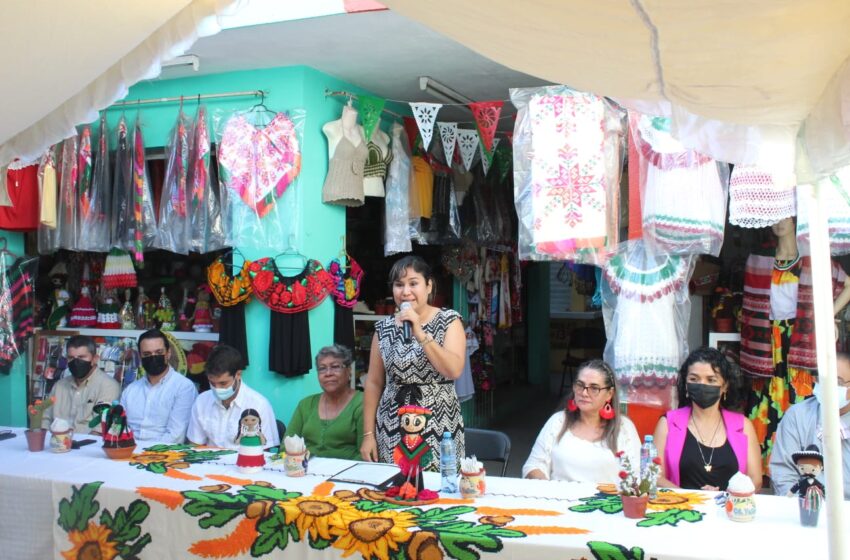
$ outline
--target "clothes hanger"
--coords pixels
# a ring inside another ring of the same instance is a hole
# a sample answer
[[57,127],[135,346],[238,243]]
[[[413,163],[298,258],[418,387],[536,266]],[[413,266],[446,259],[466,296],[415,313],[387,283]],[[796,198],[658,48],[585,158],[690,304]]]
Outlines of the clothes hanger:
[[272,110],[265,105],[265,92],[261,90],[260,93],[260,102],[254,105],[243,113],[246,114],[261,115],[265,116],[272,115],[272,117],[268,119],[268,122],[262,123],[256,123],[257,126],[263,127],[268,125],[273,117],[277,115],[277,112]]
[[[294,235],[289,235],[289,242],[287,248],[272,259],[276,268],[287,270],[292,270],[302,272],[309,262],[309,258],[299,252],[295,246],[294,241]],[[301,261],[300,266],[278,266],[278,257],[298,257]]]
[[341,242],[341,249],[338,255],[338,259],[342,270],[345,271],[349,265],[350,257],[347,252],[346,247],[346,236],[342,235],[340,238]]

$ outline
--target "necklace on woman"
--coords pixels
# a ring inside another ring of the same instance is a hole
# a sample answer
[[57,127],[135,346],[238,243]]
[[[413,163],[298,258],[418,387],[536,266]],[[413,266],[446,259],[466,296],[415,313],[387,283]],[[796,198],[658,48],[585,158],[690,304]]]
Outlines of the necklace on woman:
[[[716,448],[712,446],[708,461],[706,461],[702,450],[703,441],[705,441],[701,435],[699,428],[695,419],[691,416],[691,420],[697,433],[699,439],[698,444],[698,449],[702,462],[703,462],[705,471],[710,473],[712,469],[712,465],[713,455]],[[711,439],[709,443],[713,442],[719,429],[719,426],[722,420],[722,415],[718,420],[718,421]]]

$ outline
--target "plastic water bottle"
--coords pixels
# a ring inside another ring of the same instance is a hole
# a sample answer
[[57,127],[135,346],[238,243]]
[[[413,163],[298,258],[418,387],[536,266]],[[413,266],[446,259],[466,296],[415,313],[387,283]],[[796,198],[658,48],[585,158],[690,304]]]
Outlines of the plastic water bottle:
[[444,431],[440,447],[441,492],[448,493],[457,493],[457,460],[455,446],[450,431]]
[[[641,478],[648,475],[650,465],[657,456],[657,450],[654,444],[654,439],[652,435],[646,435],[644,438],[644,442],[641,448],[640,465]],[[652,476],[650,482],[649,495],[650,499],[654,499],[657,494],[657,476]]]

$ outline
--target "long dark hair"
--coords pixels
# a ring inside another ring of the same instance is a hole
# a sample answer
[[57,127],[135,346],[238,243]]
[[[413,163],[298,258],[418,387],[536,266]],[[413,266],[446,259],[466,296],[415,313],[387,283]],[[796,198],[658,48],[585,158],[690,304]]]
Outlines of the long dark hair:
[[436,293],[436,288],[434,276],[432,269],[422,257],[415,255],[408,255],[397,260],[390,269],[388,281],[391,290],[394,283],[403,277],[408,269],[412,269],[413,271],[422,275],[427,285],[430,284],[432,288],[432,292],[428,299],[429,303]]
[[720,407],[727,410],[739,411],[741,403],[743,384],[743,378],[739,368],[731,363],[719,350],[709,347],[700,347],[689,354],[680,369],[677,381],[677,388],[679,407],[691,406],[691,400],[687,392],[687,377],[689,368],[696,363],[708,364],[727,384],[727,392],[720,402]]
[[257,410],[250,408],[246,409],[241,413],[236,436],[233,441],[238,441],[241,434],[241,422],[245,417],[250,416],[255,416],[258,420],[258,431],[262,431],[262,420]]
[[[615,454],[619,451],[617,445],[621,423],[618,393],[616,383],[616,377],[613,368],[602,359],[592,359],[581,364],[577,370],[576,377],[587,368],[604,374],[606,385],[613,389],[611,400],[611,404],[616,415],[610,420],[604,420],[603,438],[611,451]],[[560,440],[570,427],[580,419],[580,410],[571,411],[565,407],[565,421],[556,441]],[[568,395],[567,402],[573,401],[575,395],[572,386]]]

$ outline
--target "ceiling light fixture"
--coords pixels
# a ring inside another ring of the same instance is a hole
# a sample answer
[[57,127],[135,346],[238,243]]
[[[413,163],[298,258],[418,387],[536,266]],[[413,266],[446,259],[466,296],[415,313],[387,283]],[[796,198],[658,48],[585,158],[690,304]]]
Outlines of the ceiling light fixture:
[[435,98],[445,102],[465,106],[475,101],[461,94],[455,90],[432,78],[425,76],[419,77],[420,90],[428,93]]
[[193,54],[189,54],[180,56],[161,62],[160,66],[163,68],[191,66],[195,72],[199,70],[200,60],[198,56]]

